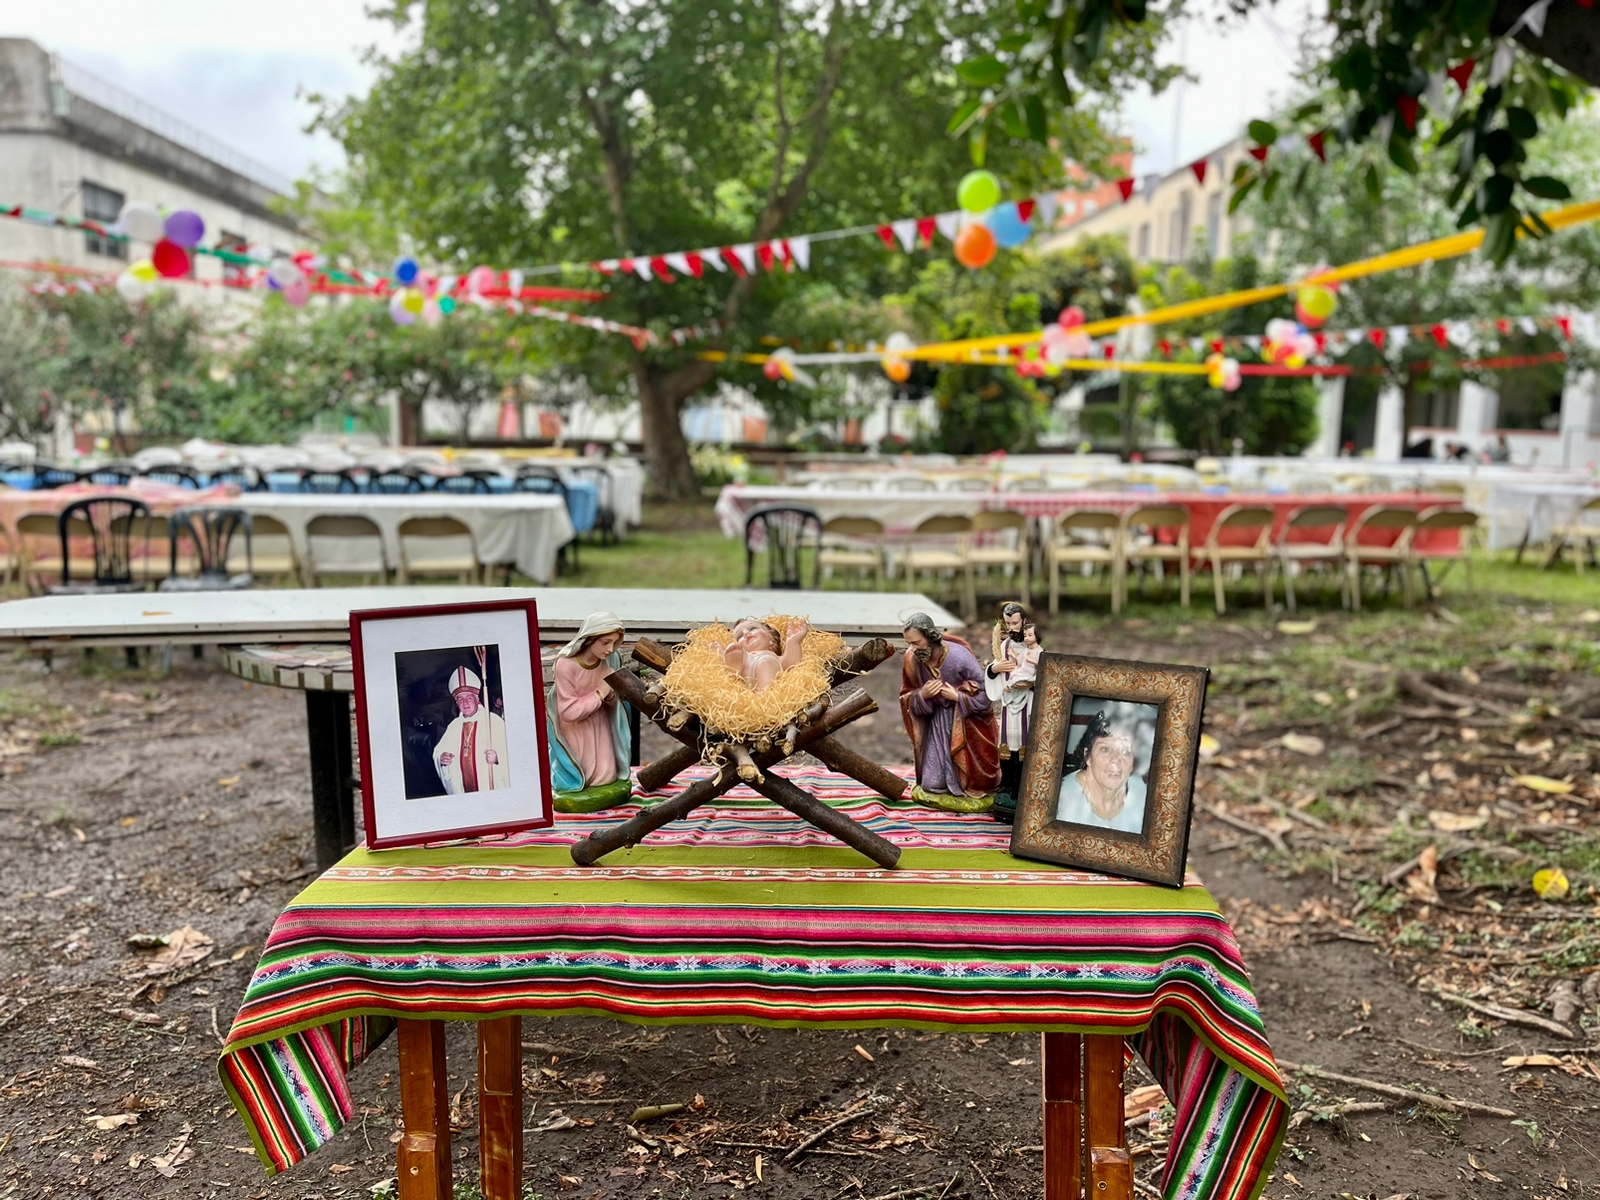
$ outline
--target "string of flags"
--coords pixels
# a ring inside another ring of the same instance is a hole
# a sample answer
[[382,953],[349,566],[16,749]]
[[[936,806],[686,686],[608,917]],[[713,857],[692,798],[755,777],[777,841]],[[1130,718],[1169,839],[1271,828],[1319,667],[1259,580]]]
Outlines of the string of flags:
[[[1342,354],[1362,344],[1370,344],[1383,353],[1398,353],[1413,340],[1430,341],[1439,349],[1454,347],[1474,354],[1481,346],[1480,335],[1493,332],[1505,337],[1516,331],[1532,337],[1542,330],[1557,330],[1565,340],[1573,337],[1573,317],[1562,314],[1549,316],[1525,316],[1372,327],[1360,329],[1310,331],[1317,355]],[[1161,357],[1170,359],[1175,352],[1187,349],[1196,353],[1219,353],[1231,349],[1245,349],[1259,354],[1270,339],[1270,334],[1210,338],[1162,339],[1154,345]]]

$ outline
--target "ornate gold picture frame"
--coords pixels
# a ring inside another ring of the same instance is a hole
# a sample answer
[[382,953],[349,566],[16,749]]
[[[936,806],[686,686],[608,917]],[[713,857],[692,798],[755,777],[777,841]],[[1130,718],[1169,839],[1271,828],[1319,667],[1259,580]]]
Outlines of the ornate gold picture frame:
[[1040,662],[1033,720],[1010,847],[1011,854],[1178,887],[1183,885],[1195,777],[1208,673],[1205,668],[1070,656],[1046,652]]

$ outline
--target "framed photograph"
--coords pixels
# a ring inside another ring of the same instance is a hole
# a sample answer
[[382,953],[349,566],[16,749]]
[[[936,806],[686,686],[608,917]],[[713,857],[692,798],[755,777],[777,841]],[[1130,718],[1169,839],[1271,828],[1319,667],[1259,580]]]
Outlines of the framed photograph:
[[379,849],[503,833],[551,825],[553,817],[546,718],[535,601],[521,600],[351,612],[351,636],[359,757],[367,848]]
[[1204,668],[1046,654],[1039,664],[1033,720],[1011,840],[1011,854],[1178,887],[1183,883],[1208,670]]

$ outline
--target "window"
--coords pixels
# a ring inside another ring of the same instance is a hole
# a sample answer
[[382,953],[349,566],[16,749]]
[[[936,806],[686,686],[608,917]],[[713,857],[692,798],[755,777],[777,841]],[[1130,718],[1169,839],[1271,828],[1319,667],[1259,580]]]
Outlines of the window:
[[[125,199],[124,194],[84,180],[81,186],[85,219],[108,225],[114,223],[120,215]],[[91,231],[85,231],[86,249],[91,254],[121,259],[127,259],[127,241],[104,237]]]
[[1171,219],[1168,262],[1180,262],[1187,256],[1189,244],[1189,236],[1192,219],[1192,197],[1190,192],[1185,191],[1180,195],[1178,204]]
[[1222,221],[1222,208],[1223,194],[1218,192],[1212,194],[1207,201],[1206,230],[1208,253],[1211,258],[1216,259],[1220,253],[1220,241]]
[[1151,226],[1150,222],[1144,222],[1139,227],[1137,247],[1137,257],[1139,261],[1149,261],[1151,250]]

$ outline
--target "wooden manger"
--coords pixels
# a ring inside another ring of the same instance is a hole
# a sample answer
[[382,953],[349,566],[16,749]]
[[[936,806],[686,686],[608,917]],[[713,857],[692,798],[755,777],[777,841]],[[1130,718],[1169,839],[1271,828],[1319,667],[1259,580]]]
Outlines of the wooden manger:
[[[597,832],[571,847],[572,860],[587,867],[613,851],[638,844],[652,831],[681,818],[742,783],[886,868],[894,868],[901,854],[898,847],[769,769],[802,750],[890,799],[901,799],[907,788],[904,780],[834,740],[832,735],[854,720],[877,711],[876,702],[860,687],[834,698],[830,693],[797,717],[778,739],[745,740],[727,737],[686,712],[667,713],[643,672],[665,672],[671,663],[671,652],[661,643],[644,637],[632,651],[637,667],[624,667],[606,679],[615,692],[683,746],[638,770],[638,787],[644,793],[658,790],[687,768],[701,762],[705,746],[723,746],[724,758],[716,775],[690,783],[681,793],[643,810],[621,824]],[[834,689],[878,666],[894,653],[888,641],[878,637],[862,644],[833,670],[831,682]]]

